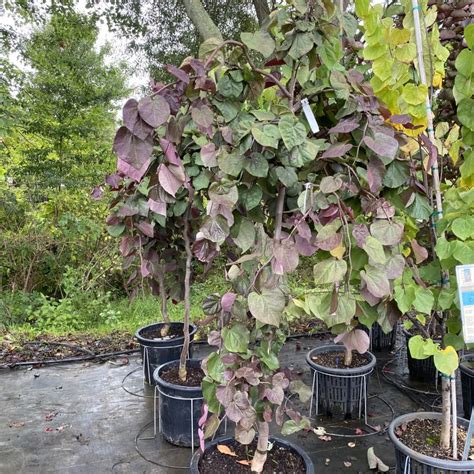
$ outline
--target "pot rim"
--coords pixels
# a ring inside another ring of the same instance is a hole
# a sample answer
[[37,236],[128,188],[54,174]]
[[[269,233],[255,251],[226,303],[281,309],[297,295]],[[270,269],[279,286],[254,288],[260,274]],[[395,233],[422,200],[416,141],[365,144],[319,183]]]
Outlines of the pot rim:
[[[285,447],[289,448],[298,454],[303,460],[306,466],[306,474],[315,474],[314,463],[304,449],[297,444],[285,438],[281,438],[276,436],[270,436],[269,440]],[[190,473],[199,473],[199,462],[203,453],[199,448],[191,458],[190,467]],[[228,436],[217,438],[207,443],[205,449],[206,450],[216,445],[216,444],[234,440],[234,437]]]
[[[414,412],[412,413],[404,414],[394,419],[389,426],[388,433],[391,440],[395,447],[405,455],[415,460],[428,465],[427,466],[461,471],[467,469],[474,470],[474,461],[464,461],[444,460],[432,457],[416,452],[402,443],[395,433],[395,429],[403,423],[412,421],[416,419],[439,419],[442,417],[442,413],[430,412]],[[458,423],[465,425],[468,425],[468,421],[461,417],[458,417]]]
[[[175,384],[165,381],[160,375],[164,368],[174,365],[179,365],[180,360],[175,360],[164,363],[155,369],[152,375],[153,379],[160,388],[178,392],[183,392],[189,394],[202,393],[201,385],[193,387]],[[191,363],[192,366],[196,367],[201,367],[202,359],[187,359],[187,365]]]
[[[156,346],[164,346],[178,342],[184,341],[184,336],[181,336],[166,340],[162,341],[161,340],[149,339],[140,334],[146,330],[157,329],[165,325],[165,322],[159,322],[146,325],[136,330],[135,335],[138,341],[141,345],[145,345],[152,344]],[[191,323],[190,324],[190,337],[193,337],[197,331],[197,326]],[[184,322],[170,322],[170,326],[184,326]]]
[[331,368],[323,366],[314,362],[311,357],[316,353],[332,352],[344,350],[344,345],[333,344],[335,345],[327,345],[314,348],[306,354],[306,362],[312,369],[323,373],[335,375],[349,375],[360,376],[369,374],[374,369],[376,362],[376,356],[369,351],[365,352],[369,357],[368,363],[364,366],[352,368]]

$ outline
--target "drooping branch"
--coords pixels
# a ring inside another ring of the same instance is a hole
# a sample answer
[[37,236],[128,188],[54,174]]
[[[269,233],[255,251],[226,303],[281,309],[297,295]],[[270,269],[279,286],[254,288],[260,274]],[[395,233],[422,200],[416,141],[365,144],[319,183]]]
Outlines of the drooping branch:
[[205,41],[211,38],[215,38],[220,41],[223,41],[222,34],[210,16],[205,9],[200,0],[182,0],[185,9],[189,18],[197,30],[202,40]]

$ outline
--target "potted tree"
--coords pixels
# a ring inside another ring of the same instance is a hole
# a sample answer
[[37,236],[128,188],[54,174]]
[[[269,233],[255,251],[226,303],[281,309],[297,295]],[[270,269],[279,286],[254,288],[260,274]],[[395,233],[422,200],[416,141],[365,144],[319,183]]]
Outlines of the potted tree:
[[[467,228],[462,218],[454,225],[467,196],[459,188],[445,193],[458,197],[463,204],[447,208],[449,215],[444,216],[437,156],[437,151],[446,145],[454,162],[458,160],[461,141],[453,148],[454,132],[442,144],[442,126],[435,134],[429,87],[440,87],[445,73],[444,66],[450,52],[439,43],[440,34],[436,23],[436,6],[428,8],[426,4],[403,0],[402,27],[387,15],[385,19],[382,7],[369,8],[369,2],[356,0],[356,12],[364,21],[364,35],[367,45],[363,56],[372,61],[373,83],[378,85],[378,96],[390,97],[389,108],[410,115],[419,127],[411,133],[418,138],[413,144],[410,155],[417,158],[418,164],[415,168],[423,178],[423,191],[428,198],[423,206],[417,205],[417,227],[413,235],[415,245],[405,249],[409,266],[395,286],[395,298],[400,309],[421,332],[410,338],[408,345],[411,356],[415,359],[433,358],[434,365],[441,374],[442,386],[442,413],[414,413],[399,417],[390,424],[389,435],[395,446],[397,461],[397,472],[472,472],[474,465],[473,461],[460,460],[461,443],[456,442],[467,426],[467,420],[457,420],[455,391],[451,400],[451,391],[455,386],[454,377],[458,362],[457,347],[462,347],[458,315],[455,309],[455,281],[449,274],[456,262],[472,263],[472,255],[469,244],[464,242]],[[433,232],[430,241],[435,244],[430,263],[419,269],[416,264],[428,258],[430,252],[417,244],[417,234],[423,237],[424,223],[430,219],[433,207],[441,221],[433,220],[432,230],[439,226],[439,232]],[[472,105],[469,97],[458,117],[463,125],[468,124],[463,131],[463,140],[467,138],[465,145],[471,146]],[[386,57],[383,67],[393,72],[397,66],[414,73],[402,78],[389,75],[385,82],[381,76],[385,73],[380,67]],[[469,151],[465,150],[463,167],[466,174],[458,182],[458,186],[471,179]],[[371,54],[371,48],[379,43],[380,36],[392,39],[382,47],[380,56]],[[466,54],[459,63],[469,71],[472,57]],[[416,99],[406,101],[408,91],[414,92]],[[456,180],[448,175],[452,186]],[[419,78],[420,84],[413,81],[413,77]],[[421,24],[428,31],[422,33]],[[428,169],[433,179],[430,184]],[[420,212],[425,205],[428,211]],[[463,88],[463,94],[471,92]],[[400,55],[402,49],[407,55]]]
[[[216,84],[207,74],[205,65],[197,59],[191,59],[180,68],[168,66],[169,73],[177,79],[169,84],[154,84],[151,94],[137,102],[131,98],[124,107],[124,126],[117,131],[114,146],[118,159],[118,173],[107,179],[113,191],[112,214],[108,221],[110,233],[122,237],[121,249],[127,267],[138,260],[139,268],[132,272],[130,280],[147,279],[153,289],[161,295],[164,322],[140,329],[136,336],[146,348],[148,369],[144,371],[147,381],[153,380],[160,395],[160,430],[166,439],[175,444],[189,446],[197,440],[197,424],[202,402],[201,380],[204,375],[197,360],[189,359],[191,342],[196,328],[190,324],[190,299],[193,253],[201,260],[211,261],[216,256],[223,241],[218,226],[225,218],[220,215],[205,216],[206,202],[213,192],[210,186],[216,159],[214,140],[220,140],[222,135],[216,133],[215,118],[209,98],[215,90]],[[168,297],[184,299],[184,323],[172,323],[167,316],[167,301]],[[156,355],[150,356],[152,347],[158,351]],[[198,231],[209,240],[202,241]]]

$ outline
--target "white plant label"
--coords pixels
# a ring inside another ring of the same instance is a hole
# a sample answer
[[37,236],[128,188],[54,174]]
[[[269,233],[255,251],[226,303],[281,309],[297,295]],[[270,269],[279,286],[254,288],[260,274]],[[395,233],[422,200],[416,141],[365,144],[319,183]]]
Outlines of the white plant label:
[[474,264],[469,265],[464,265],[456,266],[456,277],[457,281],[463,330],[463,335],[465,343],[474,343]]
[[302,108],[308,122],[313,133],[314,134],[318,133],[320,130],[317,122],[313,112],[310,106],[307,98],[305,98],[301,100]]

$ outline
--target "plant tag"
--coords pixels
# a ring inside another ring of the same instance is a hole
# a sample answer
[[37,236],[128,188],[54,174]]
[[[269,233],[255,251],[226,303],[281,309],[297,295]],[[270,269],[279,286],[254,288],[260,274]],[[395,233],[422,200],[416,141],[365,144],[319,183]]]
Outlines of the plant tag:
[[474,343],[474,265],[461,265],[456,267],[456,276],[458,287],[460,306],[461,304],[461,314],[463,334],[465,343]]
[[312,109],[311,109],[307,98],[303,98],[301,101],[302,107],[307,120],[313,133],[314,134],[319,132],[320,130]]

